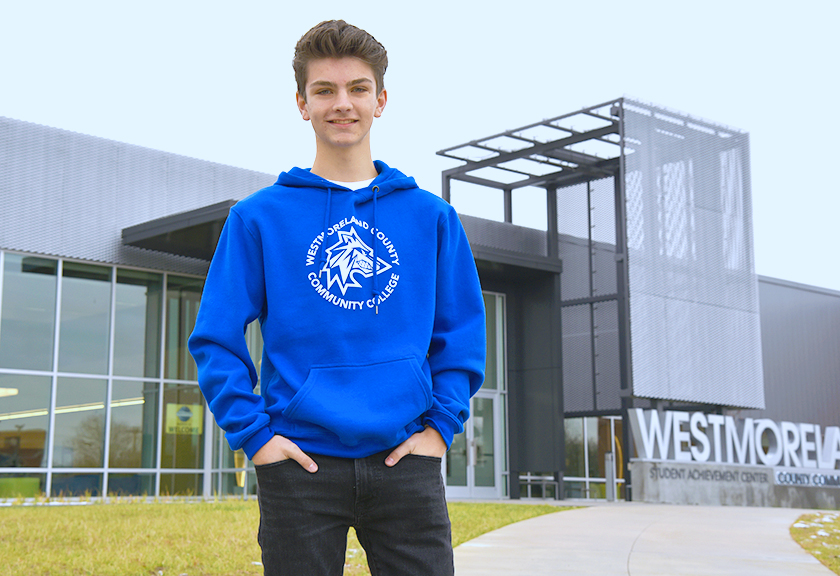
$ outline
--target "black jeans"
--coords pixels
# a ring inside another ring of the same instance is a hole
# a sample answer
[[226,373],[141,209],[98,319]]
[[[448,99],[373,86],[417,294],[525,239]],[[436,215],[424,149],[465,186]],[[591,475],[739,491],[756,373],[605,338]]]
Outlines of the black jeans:
[[408,455],[391,468],[384,465],[388,451],[365,458],[351,459],[312,455],[320,468],[314,475],[306,471],[295,462],[288,460],[256,467],[260,513],[259,539],[265,576],[340,576],[343,572],[348,528],[353,526],[366,553],[372,576],[452,576],[454,572],[450,524],[446,506],[440,458]]

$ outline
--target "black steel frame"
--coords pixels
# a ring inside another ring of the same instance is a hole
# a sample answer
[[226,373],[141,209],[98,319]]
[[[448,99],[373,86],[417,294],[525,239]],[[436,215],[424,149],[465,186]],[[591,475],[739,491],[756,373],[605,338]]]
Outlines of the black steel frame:
[[[557,210],[557,189],[609,177],[614,178],[615,228],[616,294],[595,296],[591,275],[592,267],[590,262],[589,297],[563,300],[560,294],[559,277],[556,286],[559,308],[584,304],[590,305],[590,329],[595,333],[594,304],[616,300],[617,308],[621,414],[626,423],[627,411],[633,406],[629,310],[629,276],[627,262],[627,244],[625,166],[624,99],[619,98],[573,112],[440,150],[436,154],[464,163],[442,172],[442,196],[447,202],[451,202],[451,181],[456,180],[503,191],[504,221],[510,223],[513,217],[512,191],[526,187],[537,187],[546,189],[547,223],[546,241],[548,258],[560,261]],[[602,124],[587,130],[576,130],[571,124],[578,117]],[[594,154],[581,150],[589,143],[598,143],[598,148],[608,150],[607,154]],[[623,426],[623,444],[628,448],[631,444],[629,426]],[[592,370],[593,396],[596,396],[595,359],[593,353]],[[624,450],[624,470],[628,470],[630,450]],[[629,470],[626,479],[627,498],[631,499]],[[562,490],[563,472],[559,471],[556,476]],[[518,493],[518,487],[512,478],[511,493]],[[562,401],[562,373],[557,387]],[[555,315],[560,330],[560,313]],[[494,175],[486,175],[487,169],[493,169]],[[556,138],[539,137],[556,134]],[[590,237],[590,260],[592,251],[592,241]]]

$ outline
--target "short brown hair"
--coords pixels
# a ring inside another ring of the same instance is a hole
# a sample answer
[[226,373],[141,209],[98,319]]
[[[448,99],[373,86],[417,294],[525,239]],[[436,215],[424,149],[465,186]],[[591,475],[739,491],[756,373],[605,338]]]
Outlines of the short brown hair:
[[308,63],[315,59],[330,58],[355,57],[369,65],[372,69],[378,95],[384,88],[384,75],[388,64],[387,53],[383,45],[367,32],[349,24],[342,20],[323,21],[311,29],[302,36],[296,45],[293,66],[299,95],[305,100]]

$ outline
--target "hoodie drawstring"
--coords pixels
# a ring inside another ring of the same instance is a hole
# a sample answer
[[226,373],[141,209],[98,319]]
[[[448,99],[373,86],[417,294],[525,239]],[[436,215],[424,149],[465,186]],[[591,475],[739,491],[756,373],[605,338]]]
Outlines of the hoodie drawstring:
[[[378,231],[377,224],[377,194],[379,190],[379,186],[373,186],[373,237],[372,242],[373,246],[372,281],[372,297],[374,301],[375,308],[375,312],[378,316],[378,304],[381,293],[378,286],[378,272],[377,235]],[[327,191],[327,198],[322,239],[320,247],[320,268],[318,274],[319,278],[327,267],[327,257],[325,247],[331,212],[332,189],[328,186]]]
[[327,200],[324,221],[323,236],[320,248],[321,255],[320,262],[320,269],[318,275],[320,277],[326,267],[326,257],[325,246],[331,209],[331,200],[332,192],[329,186],[327,189]]
[[375,312],[378,316],[378,302],[381,293],[378,288],[378,273],[377,240],[378,229],[377,224],[377,194],[379,190],[379,186],[373,186],[373,227],[375,231],[373,235],[372,243],[373,245],[373,277],[372,294],[375,305]]

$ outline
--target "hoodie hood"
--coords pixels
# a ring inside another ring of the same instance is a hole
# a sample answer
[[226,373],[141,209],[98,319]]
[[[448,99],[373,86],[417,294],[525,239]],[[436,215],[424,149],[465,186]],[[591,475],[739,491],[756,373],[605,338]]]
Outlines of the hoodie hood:
[[312,173],[310,169],[293,168],[289,171],[280,173],[275,185],[293,188],[303,188],[327,194],[352,192],[360,196],[362,202],[373,199],[373,187],[378,187],[376,194],[378,199],[397,190],[414,189],[418,187],[413,177],[407,176],[398,170],[390,167],[382,161],[377,160],[373,162],[378,175],[370,185],[363,189],[352,191],[345,187],[338,185]]
[[[377,209],[377,201],[394,191],[418,188],[414,178],[407,176],[398,170],[390,167],[382,161],[377,160],[373,163],[379,175],[366,187],[356,190],[351,190],[312,173],[310,169],[294,168],[279,175],[275,185],[325,193],[323,236],[325,239],[331,222],[334,194],[352,194],[354,204],[363,204],[372,200],[373,204],[373,227],[378,230]],[[371,296],[377,300],[381,294],[377,274],[373,274],[371,285]],[[319,253],[321,272],[325,271],[328,264],[325,244],[321,243]],[[373,242],[373,263],[378,262],[377,242]],[[378,304],[374,310],[378,316]]]

